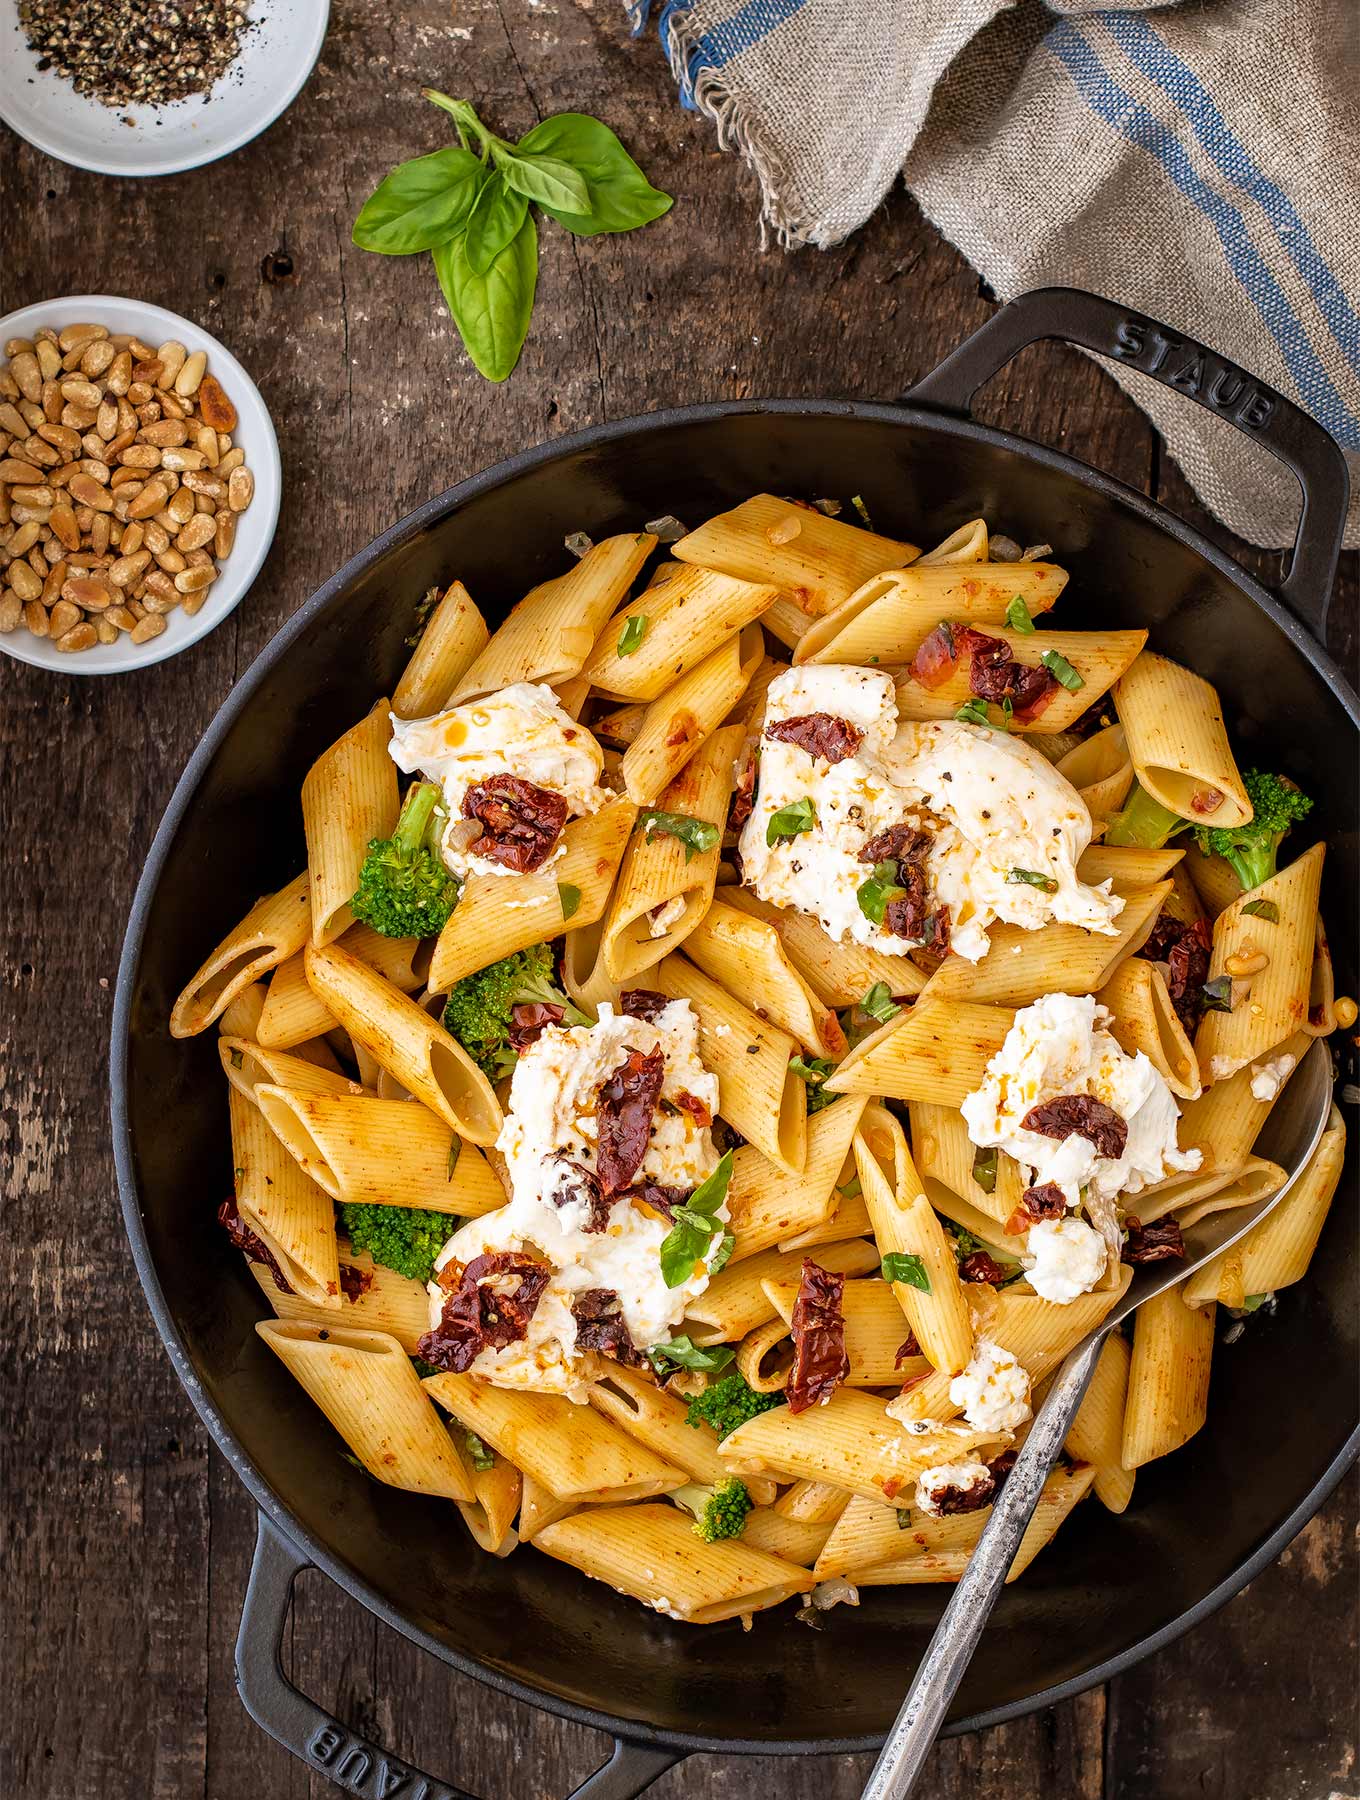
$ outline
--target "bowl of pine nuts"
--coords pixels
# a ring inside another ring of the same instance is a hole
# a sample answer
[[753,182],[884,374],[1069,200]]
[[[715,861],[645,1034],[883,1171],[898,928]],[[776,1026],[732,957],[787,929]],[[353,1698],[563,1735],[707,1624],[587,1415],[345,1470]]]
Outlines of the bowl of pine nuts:
[[38,303],[0,319],[0,649],[27,663],[84,674],[118,673],[156,663],[200,640],[234,609],[252,585],[272,542],[280,505],[281,469],[275,432],[261,396],[241,365],[218,341],[188,320],[155,306],[113,296],[86,295]]

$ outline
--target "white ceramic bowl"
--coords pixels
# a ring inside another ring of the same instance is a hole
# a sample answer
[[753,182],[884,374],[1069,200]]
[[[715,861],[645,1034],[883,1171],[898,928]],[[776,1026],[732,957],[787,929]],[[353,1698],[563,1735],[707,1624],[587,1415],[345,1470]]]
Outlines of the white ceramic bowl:
[[81,295],[36,303],[0,319],[0,346],[13,337],[29,337],[42,325],[58,331],[74,323],[101,323],[114,333],[129,333],[154,346],[177,339],[192,353],[201,349],[208,354],[208,369],[220,382],[238,412],[238,426],[232,434],[256,480],[252,504],[238,516],[236,539],[204,606],[192,618],[177,608],[168,614],[166,631],[138,646],[122,633],[116,643],[74,653],[58,651],[51,640],[32,636],[23,626],[0,636],[0,650],[28,663],[72,674],[111,674],[146,667],[174,655],[206,636],[233,610],[249,590],[267,554],[276,529],[281,497],[281,464],[273,424],[259,392],[239,362],[217,340],[190,321],[160,307],[115,296]]
[[284,111],[305,84],[320,53],[329,15],[329,0],[265,0],[254,9],[255,22],[243,36],[241,54],[206,96],[195,96],[158,108],[142,105],[112,107],[78,94],[70,82],[51,69],[42,72],[19,21],[18,0],[0,0],[0,117],[31,144],[64,162],[100,173],[123,176],[165,175],[213,162],[254,139]]

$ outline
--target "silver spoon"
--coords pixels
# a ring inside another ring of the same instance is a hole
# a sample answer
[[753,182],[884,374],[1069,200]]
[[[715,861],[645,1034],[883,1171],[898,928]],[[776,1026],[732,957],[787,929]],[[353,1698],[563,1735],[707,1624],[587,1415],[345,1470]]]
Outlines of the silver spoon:
[[1333,1071],[1326,1045],[1317,1039],[1301,1059],[1289,1082],[1287,1103],[1274,1106],[1256,1148],[1285,1169],[1288,1177],[1279,1189],[1254,1206],[1210,1214],[1186,1232],[1186,1258],[1137,1270],[1125,1294],[1098,1327],[1072,1350],[1060,1368],[993,1506],[990,1518],[919,1665],[911,1687],[862,1795],[864,1800],[905,1800],[912,1792],[1002,1588],[1007,1573],[1051,1469],[1065,1441],[1109,1332],[1145,1301],[1178,1284],[1245,1234],[1284,1198],[1318,1144],[1327,1120],[1332,1097]]

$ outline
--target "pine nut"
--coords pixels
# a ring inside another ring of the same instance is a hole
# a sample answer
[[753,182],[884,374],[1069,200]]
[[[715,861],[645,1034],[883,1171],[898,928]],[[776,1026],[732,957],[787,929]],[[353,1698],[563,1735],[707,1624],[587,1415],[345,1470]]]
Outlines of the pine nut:
[[44,340],[37,343],[34,348],[40,371],[45,382],[52,380],[63,371],[63,360],[56,347]]
[[172,385],[175,393],[180,396],[187,397],[196,394],[203,378],[207,363],[206,352],[197,351],[187,357],[176,376]]
[[[1336,1024],[1339,1029],[1347,1030],[1356,1024],[1360,1011],[1355,1000],[1346,995],[1335,999],[1333,1010]],[[0,624],[2,630],[4,624]]]
[[75,576],[64,584],[61,597],[86,610],[103,610],[112,603],[114,597],[108,586],[99,576]]
[[152,559],[150,551],[139,551],[119,558],[112,564],[108,572],[110,582],[116,587],[123,588],[131,585],[149,566]]
[[37,576],[29,565],[23,561],[15,561],[10,566],[8,572],[9,582],[22,601],[29,602],[39,600],[45,584]]
[[220,461],[220,453],[217,433],[209,427],[205,426],[199,429],[195,440],[197,447],[203,455],[206,466],[216,469]]
[[137,621],[133,614],[126,606],[116,605],[111,607],[102,615],[102,619],[107,621],[120,631],[130,631]]
[[12,458],[0,459],[0,482],[15,484],[36,483],[42,481],[42,472],[38,467],[28,462]]
[[6,548],[10,556],[16,559],[25,556],[30,548],[39,540],[39,525],[35,522],[26,522],[21,524],[9,541]]
[[129,508],[129,517],[133,519],[145,519],[159,511],[169,497],[169,489],[166,483],[159,479],[149,481],[143,490],[132,502]]
[[1260,972],[1270,965],[1270,957],[1265,951],[1248,952],[1244,951],[1230,954],[1225,957],[1224,966],[1226,972],[1235,978],[1246,977]]
[[6,589],[0,596],[0,633],[8,634],[18,628],[23,619],[23,604],[18,595],[10,589]]
[[169,470],[177,471],[200,471],[204,466],[205,458],[202,452],[194,448],[168,448],[162,452],[162,466]]
[[89,379],[95,379],[106,371],[114,360],[116,352],[112,344],[105,338],[94,340],[88,345],[80,356],[79,367],[82,373]]
[[185,524],[194,516],[194,494],[186,488],[178,490],[170,500],[167,509],[177,527]]
[[173,575],[177,575],[183,572],[187,566],[185,558],[173,547],[158,555],[155,559],[159,567],[167,573]]
[[51,608],[49,619],[49,631],[54,638],[59,638],[71,628],[81,622],[83,615],[80,607],[66,600],[58,600]]
[[106,377],[107,391],[117,397],[125,395],[130,384],[131,376],[132,360],[130,352],[126,348],[119,350],[111,364]]
[[166,628],[165,617],[149,614],[135,625],[130,634],[130,638],[133,643],[142,644],[163,633]]
[[217,515],[215,529],[215,553],[219,560],[225,560],[233,549],[236,530],[236,515],[227,508]]
[[63,558],[52,565],[44,582],[41,597],[44,605],[50,607],[59,599],[62,588],[69,574],[69,563]]
[[212,564],[203,566],[190,567],[175,576],[174,585],[180,594],[194,594],[204,589],[217,579],[217,570]]
[[102,644],[111,644],[116,642],[119,634],[117,629],[109,620],[106,613],[95,620],[95,630],[98,642]]
[[65,652],[77,652],[92,648],[98,641],[98,635],[94,626],[88,623],[80,623],[68,630],[56,643],[56,649]]
[[11,358],[9,368],[24,398],[36,404],[41,400],[43,378],[34,352],[25,351]]
[[24,604],[23,613],[25,626],[33,636],[41,638],[47,637],[49,632],[48,615],[46,610],[39,601],[31,600]]
[[23,506],[50,509],[56,498],[54,491],[50,486],[43,485],[39,486],[20,484],[11,488],[11,500]]
[[254,493],[254,476],[248,468],[243,466],[232,471],[229,477],[227,495],[231,511],[239,513],[245,511],[251,503]]
[[203,548],[215,539],[216,519],[206,514],[196,514],[194,518],[187,523],[175,539],[175,547],[184,554]]
[[159,468],[162,464],[163,451],[153,444],[144,442],[135,442],[119,453],[118,462],[123,466],[147,470]]
[[91,322],[79,322],[67,326],[60,332],[57,341],[62,351],[67,352],[82,348],[97,339],[107,339],[109,335],[108,328],[102,324]]
[[142,443],[159,447],[176,447],[185,445],[189,431],[182,421],[168,418],[163,419],[144,426],[137,435]]

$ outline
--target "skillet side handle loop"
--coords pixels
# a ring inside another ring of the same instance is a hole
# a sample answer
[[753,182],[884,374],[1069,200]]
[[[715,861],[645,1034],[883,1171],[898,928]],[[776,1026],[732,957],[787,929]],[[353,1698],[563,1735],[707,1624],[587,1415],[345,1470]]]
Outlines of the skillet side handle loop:
[[1299,406],[1234,363],[1190,337],[1105,298],[1076,289],[1054,287],[1030,291],[1004,305],[904,397],[904,402],[967,416],[974,393],[1028,345],[1047,338],[1074,344],[1135,369],[1222,419],[1275,455],[1299,480],[1303,503],[1288,574],[1278,591],[1283,602],[1320,642],[1325,642],[1326,614],[1334,582],[1349,498],[1349,475],[1342,451],[1330,434]]
[[[468,1792],[423,1774],[348,1728],[294,1686],[283,1671],[280,1653],[295,1577],[310,1565],[310,1559],[262,1512],[258,1515],[257,1538],[235,1651],[236,1684],[243,1706],[255,1723],[312,1770],[361,1800],[386,1795],[399,1796],[401,1800],[476,1800]],[[610,1760],[571,1795],[568,1800],[634,1800],[680,1757],[676,1752],[616,1739]]]

